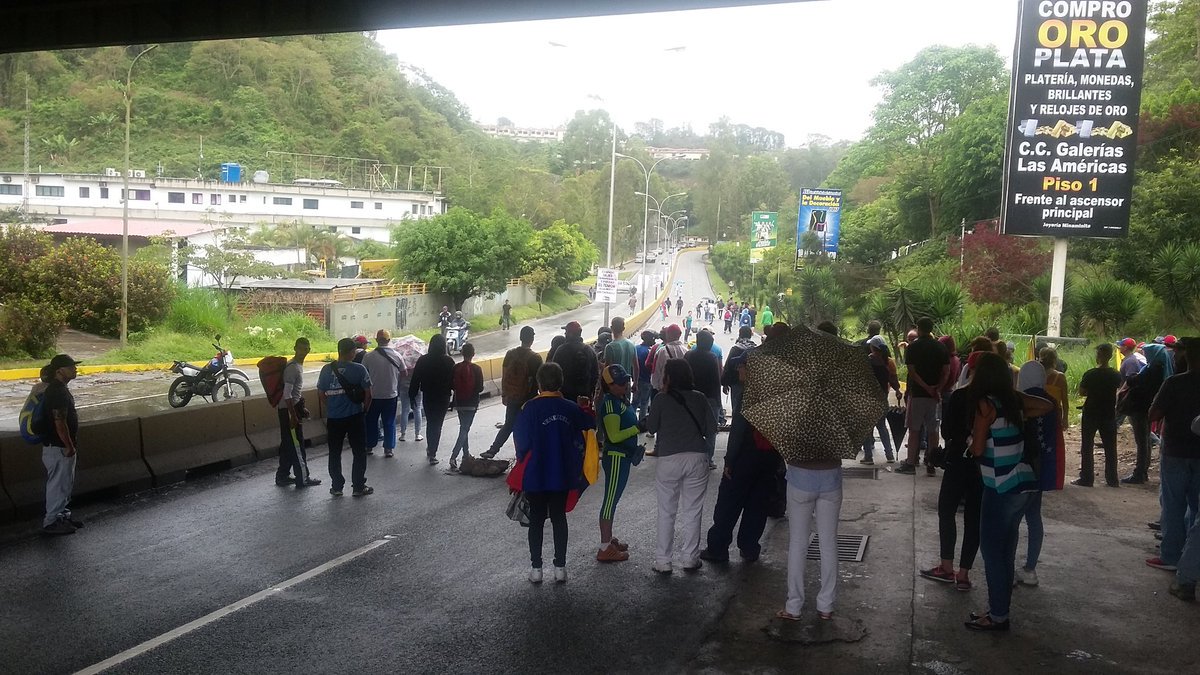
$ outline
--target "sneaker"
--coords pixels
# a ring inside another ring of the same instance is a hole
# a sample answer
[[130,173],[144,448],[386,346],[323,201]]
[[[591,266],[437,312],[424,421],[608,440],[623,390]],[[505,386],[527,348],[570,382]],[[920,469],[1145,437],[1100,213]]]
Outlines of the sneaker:
[[926,470],[927,476],[932,477],[937,477],[937,472],[936,468],[932,465],[926,465]]
[[293,485],[294,481],[291,479],[281,480],[277,478],[275,481],[275,485],[281,487],[287,487]]
[[724,555],[706,548],[699,553],[699,559],[716,563],[723,563],[728,562],[729,558],[728,553]]
[[436,457],[430,456],[429,455],[428,460],[429,465],[434,465],[438,464],[440,460],[439,461]]
[[1024,568],[1019,568],[1015,570],[1015,579],[1020,584],[1034,587],[1038,586],[1039,582],[1036,570],[1032,570]]
[[933,568],[919,571],[919,575],[923,578],[944,583],[954,583],[956,579],[955,574],[947,571],[940,566]]
[[352,496],[357,497],[365,496],[373,494],[374,491],[372,487],[363,485],[362,487],[353,489]]
[[1084,487],[1093,487],[1093,481],[1086,481],[1082,477],[1072,480],[1070,483],[1075,486]]
[[530,573],[529,571],[528,579],[531,583],[538,584],[542,583],[543,579],[543,572],[541,568],[531,568]]
[[392,450],[385,449],[384,456],[386,458],[393,458],[394,456],[394,451]]
[[1155,521],[1147,523],[1147,527],[1152,530],[1159,531],[1161,530],[1161,521]]
[[611,537],[610,544],[618,549],[618,550],[623,552],[628,551],[629,546],[625,543],[620,541],[615,537]]
[[483,453],[479,456],[484,459],[492,459],[497,455],[498,451],[494,449],[491,449]]
[[422,435],[418,433],[415,437],[415,442],[420,442],[424,440],[424,438]]
[[915,475],[916,471],[916,466],[907,462],[901,462],[899,466],[895,469],[895,473],[907,475]]
[[406,438],[404,433],[401,433],[398,437],[397,441],[402,442],[407,442]]
[[374,455],[374,448],[368,448],[365,454],[368,455]]
[[682,570],[685,572],[696,572],[700,570],[703,566],[703,562],[697,558],[693,563],[681,566]]
[[53,523],[42,528],[42,532],[49,535],[67,535],[75,533],[76,529],[71,523],[64,519],[60,518]]
[[1131,474],[1125,477],[1120,480],[1121,483],[1126,484],[1143,484],[1147,482],[1147,477],[1136,474]]
[[554,578],[555,582],[560,583],[565,583],[567,580],[567,572],[565,567],[555,566],[554,569]]
[[655,562],[652,566],[652,570],[657,573],[662,574],[671,574],[673,570],[670,562],[665,563],[661,563]]
[[452,459],[449,463],[449,470],[452,472],[458,472],[458,465],[457,461]]
[[339,497],[344,495],[342,488],[333,488],[331,487],[329,491],[332,496]]
[[298,483],[297,486],[301,488],[315,486],[319,485],[323,482],[319,479],[309,478],[302,483]]
[[1150,567],[1166,571],[1174,572],[1177,571],[1177,566],[1165,563],[1159,556],[1154,558],[1146,559],[1145,563]]
[[865,458],[859,461],[859,463],[863,465],[874,465],[874,460],[869,458]]
[[598,551],[595,559],[600,562],[621,562],[629,559],[629,554],[620,550],[611,544]]
[[1176,597],[1185,601],[1195,601],[1196,597],[1196,584],[1182,584],[1177,582],[1173,582],[1169,588],[1169,592]]

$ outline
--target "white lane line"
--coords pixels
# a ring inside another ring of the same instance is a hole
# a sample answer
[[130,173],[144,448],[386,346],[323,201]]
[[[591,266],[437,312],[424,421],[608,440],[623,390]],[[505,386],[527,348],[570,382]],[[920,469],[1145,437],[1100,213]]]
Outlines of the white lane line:
[[78,671],[76,675],[95,675],[139,656],[229,615],[341,565],[390,542],[395,539],[380,539],[309,570],[297,576],[240,600],[140,644],[103,661]]

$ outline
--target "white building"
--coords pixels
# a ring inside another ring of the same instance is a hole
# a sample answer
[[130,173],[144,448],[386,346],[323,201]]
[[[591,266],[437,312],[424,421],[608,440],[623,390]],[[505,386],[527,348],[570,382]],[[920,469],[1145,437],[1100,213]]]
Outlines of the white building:
[[[134,171],[130,180],[129,218],[161,226],[161,232],[147,231],[147,237],[168,230],[180,231],[180,224],[210,223],[225,226],[249,227],[260,223],[275,224],[299,220],[313,226],[357,238],[390,243],[390,227],[406,220],[426,218],[443,213],[447,208],[444,196],[437,192],[368,190],[344,187],[334,181],[305,181],[301,186],[251,182],[228,182],[147,176],[144,171]],[[31,173],[27,185],[21,172],[0,172],[0,210],[25,206],[29,214],[71,223],[75,219],[122,218],[122,178],[119,172],[108,170],[111,175]]]
[[565,127],[545,128],[506,126],[491,124],[479,124],[479,128],[487,135],[498,138],[509,138],[521,141],[529,141],[544,142],[553,141],[562,142],[565,135]]
[[649,146],[644,149],[655,160],[668,158],[695,161],[706,159],[709,155],[709,150],[701,148],[683,148],[649,147]]

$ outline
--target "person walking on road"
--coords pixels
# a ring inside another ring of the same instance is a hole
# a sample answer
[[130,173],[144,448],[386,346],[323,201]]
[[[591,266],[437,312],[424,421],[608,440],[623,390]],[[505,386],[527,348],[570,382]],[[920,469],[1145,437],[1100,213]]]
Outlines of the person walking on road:
[[306,450],[304,446],[303,421],[308,417],[303,401],[303,364],[311,349],[309,339],[299,336],[294,345],[294,357],[286,365],[282,373],[283,391],[277,409],[281,440],[278,468],[276,474],[276,484],[282,486],[295,484],[298,488],[320,485],[321,480],[311,477],[307,463]]
[[774,321],[774,314],[768,305],[764,305],[761,315],[761,325],[764,330],[768,326],[773,325]]
[[724,329],[724,334],[732,334],[732,325],[734,317],[731,307],[727,306],[723,309]]
[[323,367],[318,377],[317,389],[327,411],[328,464],[331,481],[330,495],[342,497],[345,480],[342,470],[341,456],[344,442],[349,442],[352,455],[351,481],[354,497],[373,494],[374,489],[366,485],[366,457],[364,411],[371,403],[371,380],[366,367],[353,361],[357,347],[352,339],[344,338],[338,341],[338,360]]
[[545,522],[548,518],[552,521],[554,549],[554,580],[561,583],[567,581],[566,562],[568,531],[566,508],[568,493],[577,483],[583,471],[584,440],[582,432],[595,426],[593,418],[576,404],[562,396],[563,372],[557,363],[546,363],[538,369],[536,376],[540,394],[526,404],[518,417],[514,431],[518,463],[524,462],[523,489],[530,506],[528,536],[531,566],[528,578],[531,583],[541,583],[543,579],[543,562],[542,553]]
[[657,336],[653,331],[645,330],[640,334],[641,342],[635,349],[637,366],[636,388],[634,398],[639,422],[644,419],[647,414],[652,392],[651,381],[651,370],[649,365],[651,350],[656,346]]
[[566,400],[577,403],[581,397],[590,400],[596,390],[598,379],[598,359],[594,349],[582,341],[582,326],[575,320],[564,326],[566,340],[553,355],[552,361],[560,366],[563,376],[561,391]]
[[484,382],[482,370],[479,365],[472,363],[475,352],[475,346],[469,342],[464,344],[461,351],[463,358],[462,362],[454,365],[452,373],[453,391],[452,407],[457,411],[459,423],[459,434],[451,453],[449,467],[450,471],[458,471],[457,458],[461,450],[464,457],[469,457],[469,433],[479,406],[480,396],[484,388]]
[[488,459],[494,458],[511,434],[518,415],[526,402],[537,395],[536,373],[543,363],[541,356],[531,349],[535,336],[535,331],[530,325],[520,329],[521,345],[506,352],[502,362],[501,399],[505,409],[504,421],[490,447],[481,457]]
[[[719,420],[721,416],[721,357],[714,351],[713,334],[705,329],[697,333],[696,348],[687,352],[684,357],[692,371],[694,388],[705,396],[715,418]],[[708,469],[714,471],[717,467],[714,461],[716,434],[706,437]]]
[[419,358],[414,367],[408,391],[408,397],[414,406],[418,394],[423,395],[426,427],[427,445],[426,453],[429,465],[436,465],[439,461],[436,456],[444,421],[450,402],[453,375],[454,361],[446,352],[446,339],[440,335],[434,335],[430,340],[427,353]]
[[411,382],[412,369],[404,367],[400,373],[397,385],[399,426],[398,437],[398,442],[406,442],[406,435],[410,414],[412,418],[415,435],[415,441],[419,443],[424,440],[421,432],[423,395],[419,393],[416,399],[410,400],[407,395]]
[[512,321],[511,312],[511,305],[508,299],[506,298],[502,306],[501,319],[501,325],[505,331],[510,329]]
[[372,455],[380,440],[380,428],[382,424],[383,449],[385,458],[393,458],[396,445],[396,418],[398,405],[400,376],[404,369],[398,357],[390,348],[391,336],[389,331],[381,328],[376,335],[377,347],[366,355],[363,361],[371,380],[371,404],[367,411],[365,425],[367,453]]
[[[703,505],[708,483],[707,474],[707,439],[717,434],[717,420],[705,396],[694,390],[692,373],[687,361],[679,358],[664,359],[662,391],[651,404],[644,428],[656,435],[656,486],[658,511],[656,558],[651,568],[659,574],[671,574],[674,562],[678,562],[684,571],[696,571],[703,565],[699,557]],[[681,525],[681,538],[677,560],[674,548],[677,514]]]
[[651,380],[651,387],[660,393],[664,390],[665,364],[671,359],[682,359],[687,350],[681,339],[682,331],[677,324],[672,324],[663,329],[663,343],[655,350],[651,358],[653,362]]
[[690,336],[693,331],[694,321],[694,316],[692,311],[689,311],[684,323],[685,329],[683,340],[685,344],[690,340]]
[[45,491],[45,515],[43,521],[43,533],[55,535],[71,534],[84,526],[83,522],[74,518],[69,506],[75,480],[78,428],[78,416],[73,396],[67,386],[77,375],[77,366],[80,362],[65,354],[58,354],[52,358],[48,366],[49,381],[43,395],[43,418],[37,429],[42,437],[42,460],[47,476]]
[[676,311],[677,316],[681,316],[683,307],[683,300],[681,296],[677,296],[675,305]]
[[627,403],[633,379],[620,364],[613,363],[604,367],[601,377],[601,386],[604,392],[600,407],[601,421],[604,427],[604,451],[601,460],[605,476],[605,491],[599,517],[600,547],[596,557],[599,562],[619,562],[629,559],[628,546],[612,536],[616,507],[626,486],[632,466],[632,459],[638,449],[637,443],[639,433],[636,410]]

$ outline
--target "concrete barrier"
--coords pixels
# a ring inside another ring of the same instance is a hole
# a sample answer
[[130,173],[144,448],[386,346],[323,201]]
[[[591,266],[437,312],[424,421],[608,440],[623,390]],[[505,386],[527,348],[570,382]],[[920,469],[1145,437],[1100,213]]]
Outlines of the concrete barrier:
[[34,507],[44,504],[45,486],[45,471],[42,462],[42,447],[25,443],[20,434],[15,432],[0,435],[0,478],[3,482],[4,491],[10,499],[14,509],[32,511]]
[[310,414],[310,419],[304,423],[303,432],[305,436],[306,446],[311,447],[321,445],[327,442],[327,430],[325,422],[327,412],[320,400],[318,392],[314,389],[310,389],[303,392],[306,407]]
[[280,441],[279,423],[277,410],[269,404],[265,396],[255,396],[243,401],[245,424],[245,435],[259,461],[278,456]]
[[245,432],[245,418],[243,401],[234,401],[206,404],[157,413],[141,418],[143,456],[154,477],[154,485],[160,486],[184,480],[187,470],[223,463],[233,467],[257,460]]

